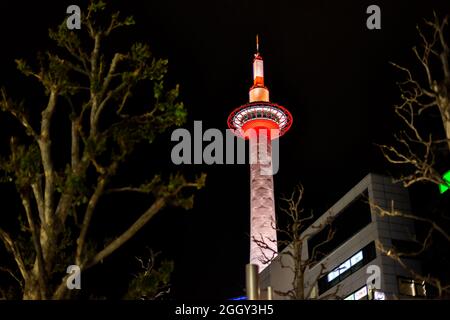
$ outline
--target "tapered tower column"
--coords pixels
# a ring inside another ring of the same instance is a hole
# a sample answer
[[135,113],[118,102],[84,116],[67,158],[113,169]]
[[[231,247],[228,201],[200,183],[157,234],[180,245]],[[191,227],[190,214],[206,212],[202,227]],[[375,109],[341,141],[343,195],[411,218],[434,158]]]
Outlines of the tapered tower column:
[[273,175],[271,174],[272,168],[272,154],[271,139],[267,137],[256,136],[250,138],[250,204],[251,208],[250,225],[250,263],[258,265],[259,270],[263,270],[268,261],[274,258],[278,254],[277,241],[274,193],[274,186]]

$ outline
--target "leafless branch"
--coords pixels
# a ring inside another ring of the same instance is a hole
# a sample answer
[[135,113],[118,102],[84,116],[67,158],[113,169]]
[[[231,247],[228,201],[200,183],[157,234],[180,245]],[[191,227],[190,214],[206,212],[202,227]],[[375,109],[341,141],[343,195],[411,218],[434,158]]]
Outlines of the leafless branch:
[[[424,72],[426,79],[425,84],[414,78],[411,70],[394,63],[392,65],[406,74],[406,80],[398,84],[401,95],[402,102],[395,107],[395,112],[407,129],[396,136],[398,146],[386,145],[379,145],[384,157],[392,164],[405,165],[409,167],[409,173],[401,176],[398,180],[408,187],[419,182],[430,182],[438,185],[445,183],[438,172],[434,169],[436,146],[445,142],[450,151],[450,81],[449,60],[450,52],[446,40],[446,28],[448,24],[448,15],[441,21],[435,12],[433,21],[425,21],[425,25],[430,31],[426,33],[421,27],[417,26],[418,33],[422,42],[420,47],[414,47],[413,52]],[[438,110],[443,122],[445,133],[445,139],[437,139],[429,134],[421,133],[419,129],[419,121],[426,110]],[[437,69],[442,70],[442,75],[438,75]]]
[[433,220],[428,218],[418,216],[411,214],[405,213],[395,208],[395,204],[392,199],[389,209],[383,208],[376,204],[371,202],[370,205],[373,211],[382,217],[384,216],[395,217],[400,217],[426,223],[428,224],[448,241],[450,242],[450,234],[443,228],[437,223]]
[[430,276],[432,275],[424,276],[418,273],[413,269],[408,266],[401,257],[401,255],[395,249],[389,248],[384,247],[384,245],[378,241],[376,241],[376,246],[378,250],[384,254],[398,263],[401,267],[407,271],[416,279],[424,282],[436,288],[438,291],[439,296],[442,296],[444,292],[450,293],[450,285],[443,285],[440,279]]
[[310,225],[312,231],[306,232],[307,223],[313,219],[314,215],[310,211],[307,215],[302,205],[302,201],[304,194],[304,188],[300,183],[293,191],[289,197],[284,197],[281,199],[285,205],[279,209],[288,218],[287,225],[282,228],[277,227],[273,224],[278,233],[283,235],[286,239],[277,241],[279,246],[286,245],[285,249],[279,254],[274,248],[273,239],[264,239],[261,234],[260,238],[253,237],[252,241],[256,242],[262,253],[262,263],[267,264],[275,260],[280,264],[281,268],[288,270],[292,273],[292,288],[284,292],[278,290],[274,291],[279,295],[288,297],[291,299],[309,299],[316,283],[325,273],[326,268],[324,264],[320,264],[320,270],[307,291],[305,291],[308,286],[305,283],[305,273],[311,268],[319,262],[317,250],[332,239],[335,233],[331,226],[325,240],[318,244],[314,247],[310,256],[306,258],[302,257],[303,246],[307,239],[322,231],[331,224],[334,219],[332,213],[323,223]]

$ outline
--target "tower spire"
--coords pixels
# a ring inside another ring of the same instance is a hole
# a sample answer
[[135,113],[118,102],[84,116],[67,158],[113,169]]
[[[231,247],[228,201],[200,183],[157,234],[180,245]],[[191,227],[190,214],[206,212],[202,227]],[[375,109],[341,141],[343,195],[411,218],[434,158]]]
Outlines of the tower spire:
[[269,101],[269,90],[265,87],[264,80],[264,62],[262,57],[259,52],[259,36],[257,33],[256,38],[256,53],[254,54],[253,67],[253,85],[250,89],[249,96],[250,102],[261,101]]
[[259,56],[259,36],[260,35],[256,34],[256,52]]

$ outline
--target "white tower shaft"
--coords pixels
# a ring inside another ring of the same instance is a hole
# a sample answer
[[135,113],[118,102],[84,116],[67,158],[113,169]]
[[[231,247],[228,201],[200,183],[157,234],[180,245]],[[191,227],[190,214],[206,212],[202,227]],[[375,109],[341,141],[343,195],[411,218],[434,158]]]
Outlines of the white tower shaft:
[[272,171],[272,149],[270,137],[258,135],[250,138],[250,195],[251,215],[250,220],[251,229],[250,236],[250,263],[258,265],[260,273],[267,265],[269,261],[278,254],[275,210],[274,195],[274,185]]

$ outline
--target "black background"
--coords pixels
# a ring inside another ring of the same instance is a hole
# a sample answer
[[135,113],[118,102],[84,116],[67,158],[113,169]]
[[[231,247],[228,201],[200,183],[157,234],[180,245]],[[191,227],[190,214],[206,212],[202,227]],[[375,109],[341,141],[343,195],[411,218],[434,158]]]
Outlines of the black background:
[[[289,193],[299,181],[305,185],[305,205],[318,215],[328,208],[369,172],[391,174],[391,170],[374,143],[388,143],[396,129],[392,106],[400,100],[395,82],[403,79],[403,75],[387,63],[393,61],[407,66],[416,65],[411,48],[420,42],[415,27],[424,18],[431,18],[433,8],[439,13],[450,13],[448,1],[270,1],[129,1],[108,1],[125,13],[134,15],[137,23],[130,34],[119,34],[117,39],[131,38],[149,43],[156,56],[169,58],[169,84],[181,83],[181,98],[188,108],[189,118],[186,127],[192,130],[194,120],[203,120],[203,128],[226,129],[226,118],[233,109],[246,102],[251,80],[251,64],[255,46],[255,34],[260,34],[262,55],[264,59],[266,82],[271,92],[271,100],[287,107],[294,116],[294,125],[280,141],[280,171],[275,177],[276,197]],[[194,173],[203,171],[208,173],[207,187],[198,193],[195,208],[189,212],[167,209],[104,264],[83,277],[83,285],[99,296],[119,298],[135,266],[133,256],[142,253],[145,246],[159,248],[175,260],[173,291],[175,298],[227,298],[242,295],[244,284],[244,266],[248,259],[249,241],[249,180],[248,167],[244,165],[184,166],[180,168],[170,164],[170,150],[173,145],[167,135],[160,138],[150,154],[144,148],[121,173],[137,177],[160,168]],[[3,0],[0,4],[0,86],[4,86],[19,99],[33,99],[40,94],[39,87],[15,71],[14,59],[20,57],[32,59],[38,50],[44,50],[48,47],[47,30],[62,22],[68,4],[84,5],[84,1],[17,1]],[[126,227],[123,216],[132,217],[141,209],[133,199],[124,199],[114,205],[104,203],[104,213],[96,217],[94,232],[118,232]],[[366,29],[366,8],[372,4],[380,5],[382,15],[382,30]],[[5,147],[8,141],[9,122],[2,113],[0,117],[0,144]],[[11,211],[18,208],[7,205],[0,210]],[[1,197],[8,197],[8,190],[3,186]]]

